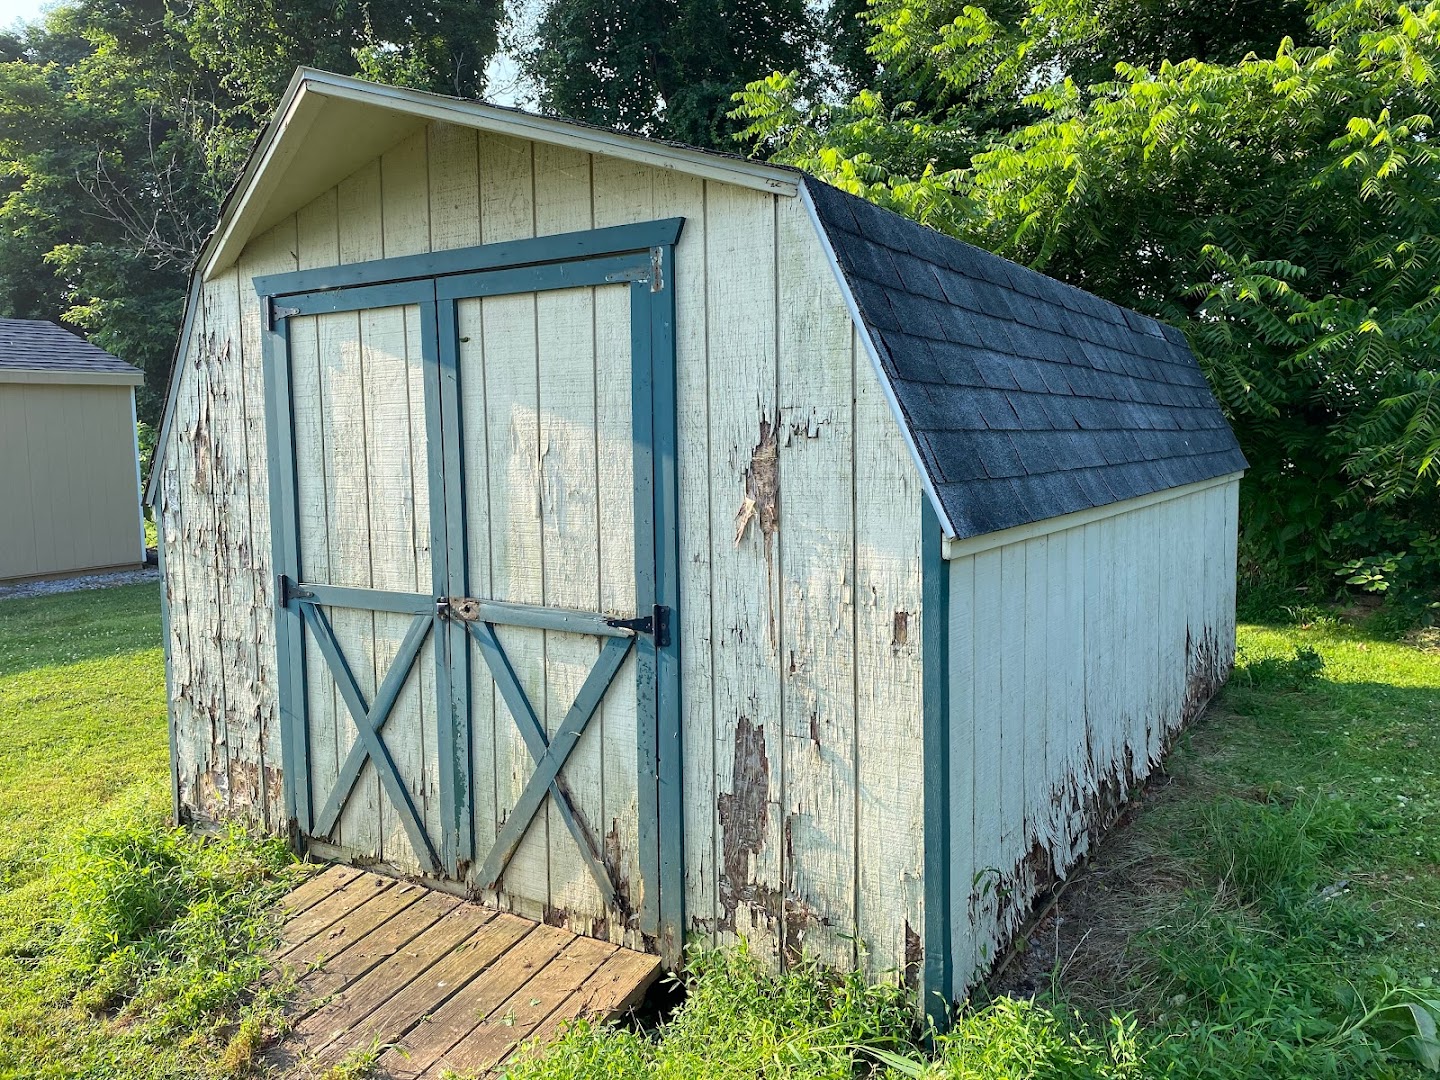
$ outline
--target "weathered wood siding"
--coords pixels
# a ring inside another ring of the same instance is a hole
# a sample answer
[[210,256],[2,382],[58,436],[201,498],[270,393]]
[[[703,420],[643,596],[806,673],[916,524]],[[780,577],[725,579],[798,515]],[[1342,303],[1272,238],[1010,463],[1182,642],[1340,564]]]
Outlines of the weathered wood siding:
[[[922,913],[920,485],[801,202],[628,162],[435,125],[396,148],[248,246],[240,264],[207,284],[185,353],[176,422],[160,463],[178,788],[184,812],[203,818],[239,815],[278,832],[286,826],[281,792],[259,315],[250,279],[259,274],[674,216],[688,219],[676,256],[682,577],[679,622],[683,654],[687,922],[692,938],[711,944],[743,937],[772,962],[801,949],[836,963],[912,978],[918,973]],[[373,468],[394,465],[367,442]]]
[[1238,481],[1229,481],[1134,509],[1118,504],[1113,515],[950,560],[951,866],[955,993],[959,995],[990,967],[1038,896],[1081,859],[1097,831],[1109,825],[1132,785],[1147,776],[1175,736],[1220,686],[1233,664]]

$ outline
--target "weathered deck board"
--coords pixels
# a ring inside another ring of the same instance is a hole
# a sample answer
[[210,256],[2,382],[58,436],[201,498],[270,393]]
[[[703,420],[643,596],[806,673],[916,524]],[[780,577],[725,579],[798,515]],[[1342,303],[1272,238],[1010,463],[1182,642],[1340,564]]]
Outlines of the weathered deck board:
[[[381,1045],[390,1047],[379,1060],[378,1075],[403,1080],[449,1073],[478,1075],[501,1065],[522,1043],[551,1038],[564,1022],[583,1016],[609,1018],[636,1004],[659,973],[659,958],[495,911],[393,879],[329,870],[301,886],[285,906],[292,914],[283,931],[282,964],[303,969],[297,1024],[275,1058],[318,1076],[353,1053]],[[316,899],[327,883],[335,890]]]

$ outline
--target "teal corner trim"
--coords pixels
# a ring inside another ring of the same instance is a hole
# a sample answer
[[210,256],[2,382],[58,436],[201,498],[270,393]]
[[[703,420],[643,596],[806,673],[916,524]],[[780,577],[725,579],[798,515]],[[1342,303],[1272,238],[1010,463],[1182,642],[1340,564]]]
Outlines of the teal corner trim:
[[674,248],[664,246],[653,253],[654,280],[648,293],[652,358],[652,463],[654,470],[655,602],[670,613],[668,633],[656,634],[657,797],[660,849],[659,869],[660,895],[659,945],[662,957],[674,965],[681,963],[684,944],[684,838],[682,684],[679,569],[680,565],[678,506],[678,385],[675,334]]
[[307,695],[304,632],[299,606],[287,601],[281,582],[299,580],[301,572],[299,549],[291,370],[287,323],[275,327],[263,328],[262,337],[271,521],[271,545],[277,639],[278,720],[281,725],[282,783],[290,834],[302,854],[312,827],[308,734],[305,713]]
[[[656,586],[656,551],[653,384],[654,355],[650,321],[651,292],[649,283],[636,281],[630,287],[631,379],[632,405],[635,551],[637,612],[652,611],[659,602]],[[660,878],[661,823],[659,806],[657,657],[656,636],[651,635],[636,644],[637,712],[636,716],[639,856],[642,880],[658,887],[643,889],[638,912],[639,928],[644,935],[660,939],[660,893],[664,888]]]
[[949,627],[950,589],[948,565],[943,557],[943,535],[940,523],[928,499],[922,499],[923,748],[924,860],[924,963],[922,989],[925,1015],[939,1032],[949,1025],[953,992],[950,838],[951,812],[949,793]]
[[181,822],[178,743],[176,720],[172,706],[174,699],[171,638],[171,624],[165,564],[164,519],[165,508],[158,499],[153,505],[157,538],[157,562],[161,585],[160,592],[167,725],[170,756],[170,771],[172,802],[172,823],[178,826]]

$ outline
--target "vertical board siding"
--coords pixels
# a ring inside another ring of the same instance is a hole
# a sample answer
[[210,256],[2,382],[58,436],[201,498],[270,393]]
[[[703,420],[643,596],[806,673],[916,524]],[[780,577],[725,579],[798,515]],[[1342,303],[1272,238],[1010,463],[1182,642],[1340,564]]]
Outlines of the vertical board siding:
[[58,573],[140,566],[140,504],[135,491],[134,428],[131,422],[131,386],[122,385],[44,384],[6,383],[0,387],[0,491],[0,580]]
[[777,203],[778,282],[784,282],[784,298],[778,309],[779,450],[780,514],[777,555],[781,581],[782,701],[785,850],[806,856],[786,862],[784,878],[784,946],[788,953],[811,955],[831,965],[850,967],[854,962],[855,855],[854,488],[854,372],[850,356],[851,323],[804,208],[796,199]]
[[1075,527],[956,558],[950,562],[950,702],[952,822],[951,870],[955,995],[961,995],[984,975],[1036,899],[1082,857],[1094,832],[1109,825],[1134,784],[1144,780],[1179,731],[1221,686],[1234,660],[1234,602],[1238,481],[1188,494]]
[[[683,726],[687,936],[706,945],[743,938],[772,962],[800,952],[901,980],[919,977],[923,936],[920,482],[800,203],[632,163],[436,124],[370,164],[247,247],[238,267],[211,284],[185,353],[175,436],[163,450],[161,486],[181,803],[196,817],[247,814],[282,832],[269,527],[258,303],[250,280],[262,274],[680,215],[687,222],[676,252]],[[629,444],[628,303],[618,288],[459,303],[462,350],[499,350],[510,362],[460,382],[465,414],[485,421],[464,435],[471,593],[634,614],[629,466],[602,448]],[[423,422],[412,309],[295,320],[296,425],[315,434],[302,452],[300,491],[305,568],[354,567],[352,584],[430,590]],[[516,910],[626,941],[624,927],[607,926],[567,829],[544,810],[511,863],[537,901],[492,897]],[[600,779],[575,795],[613,847],[633,850],[635,829],[634,696],[610,692],[571,766]],[[472,767],[494,793],[475,807],[476,848],[487,851],[533,764],[482,662],[472,660]],[[553,731],[567,704],[595,643],[552,633],[501,632],[542,723]],[[415,857],[368,764],[336,836],[344,848],[414,869]],[[318,784],[332,778],[354,739],[354,726],[317,659],[311,663],[312,754]],[[329,611],[369,693],[398,641],[385,616]],[[439,761],[422,730],[393,732],[405,783],[433,827]],[[975,789],[999,789],[1000,745],[982,767],[988,729],[975,727]],[[981,837],[999,843],[999,816],[964,829],[981,873]],[[589,462],[591,502],[567,482],[574,461]],[[433,700],[431,644],[411,693]],[[496,500],[495,476],[532,493],[526,500]],[[1025,773],[1020,730],[1009,739],[1014,775]],[[377,508],[364,492],[380,479],[394,505]],[[594,432],[587,452],[568,436],[583,427]],[[232,780],[258,765],[239,799]]]
[[[273,562],[270,547],[271,526],[268,485],[267,434],[259,298],[250,282],[257,276],[297,269],[297,224],[293,220],[276,227],[249,245],[237,265],[237,289],[239,296],[238,380],[243,394],[243,417],[248,485],[248,535],[246,539],[252,582],[252,608],[238,617],[247,618],[254,645],[255,710],[258,725],[266,825],[270,831],[282,831],[289,826],[283,791],[283,768],[279,714]],[[245,511],[236,506],[236,515]]]
[[709,379],[711,595],[715,633],[712,648],[719,898],[718,937],[722,943],[745,937],[762,958],[777,961],[782,945],[783,756],[781,751],[779,550],[776,536],[781,512],[776,353],[776,247],[774,198],[748,190],[707,183],[707,237],[704,276],[708,318]]
[[857,932],[865,947],[861,968],[875,978],[898,978],[917,989],[923,961],[923,788],[921,777],[923,743],[920,512],[921,487],[878,379],[872,377],[857,330],[852,337],[855,376],[854,495],[856,762]]

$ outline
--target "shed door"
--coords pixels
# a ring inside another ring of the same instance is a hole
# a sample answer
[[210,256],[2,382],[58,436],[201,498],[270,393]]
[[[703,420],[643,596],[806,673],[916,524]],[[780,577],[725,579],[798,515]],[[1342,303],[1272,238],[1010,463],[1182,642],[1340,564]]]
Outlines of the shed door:
[[299,572],[283,585],[289,611],[298,618],[289,642],[298,671],[293,672],[291,709],[281,717],[308,762],[309,821],[302,831],[353,860],[388,864],[407,872],[439,874],[444,864],[439,768],[452,719],[436,688],[444,673],[443,638],[436,625],[435,587],[445,585],[443,560],[434,556],[444,523],[431,499],[444,493],[432,477],[437,419],[427,407],[425,354],[433,344],[433,302],[293,316],[287,321],[294,453],[294,539]]
[[674,401],[669,298],[650,281],[663,256],[645,249],[633,255],[303,292],[306,273],[265,280],[260,287],[277,316],[270,340],[277,563],[281,573],[282,717],[297,830],[313,852],[452,879],[514,911],[672,954],[679,948],[681,863],[678,833],[661,825],[663,800],[679,827],[678,643],[674,641]]
[[499,891],[509,907],[534,914],[563,913],[569,921],[616,930],[635,926],[647,883],[641,853],[640,773],[634,748],[654,735],[638,728],[637,694],[641,677],[653,691],[653,636],[636,634],[654,608],[653,552],[635,550],[637,475],[651,472],[648,458],[637,464],[633,420],[629,285],[615,285],[460,299],[442,306],[442,339],[453,331],[458,363],[465,508],[465,603],[451,603],[468,632],[477,888]]

